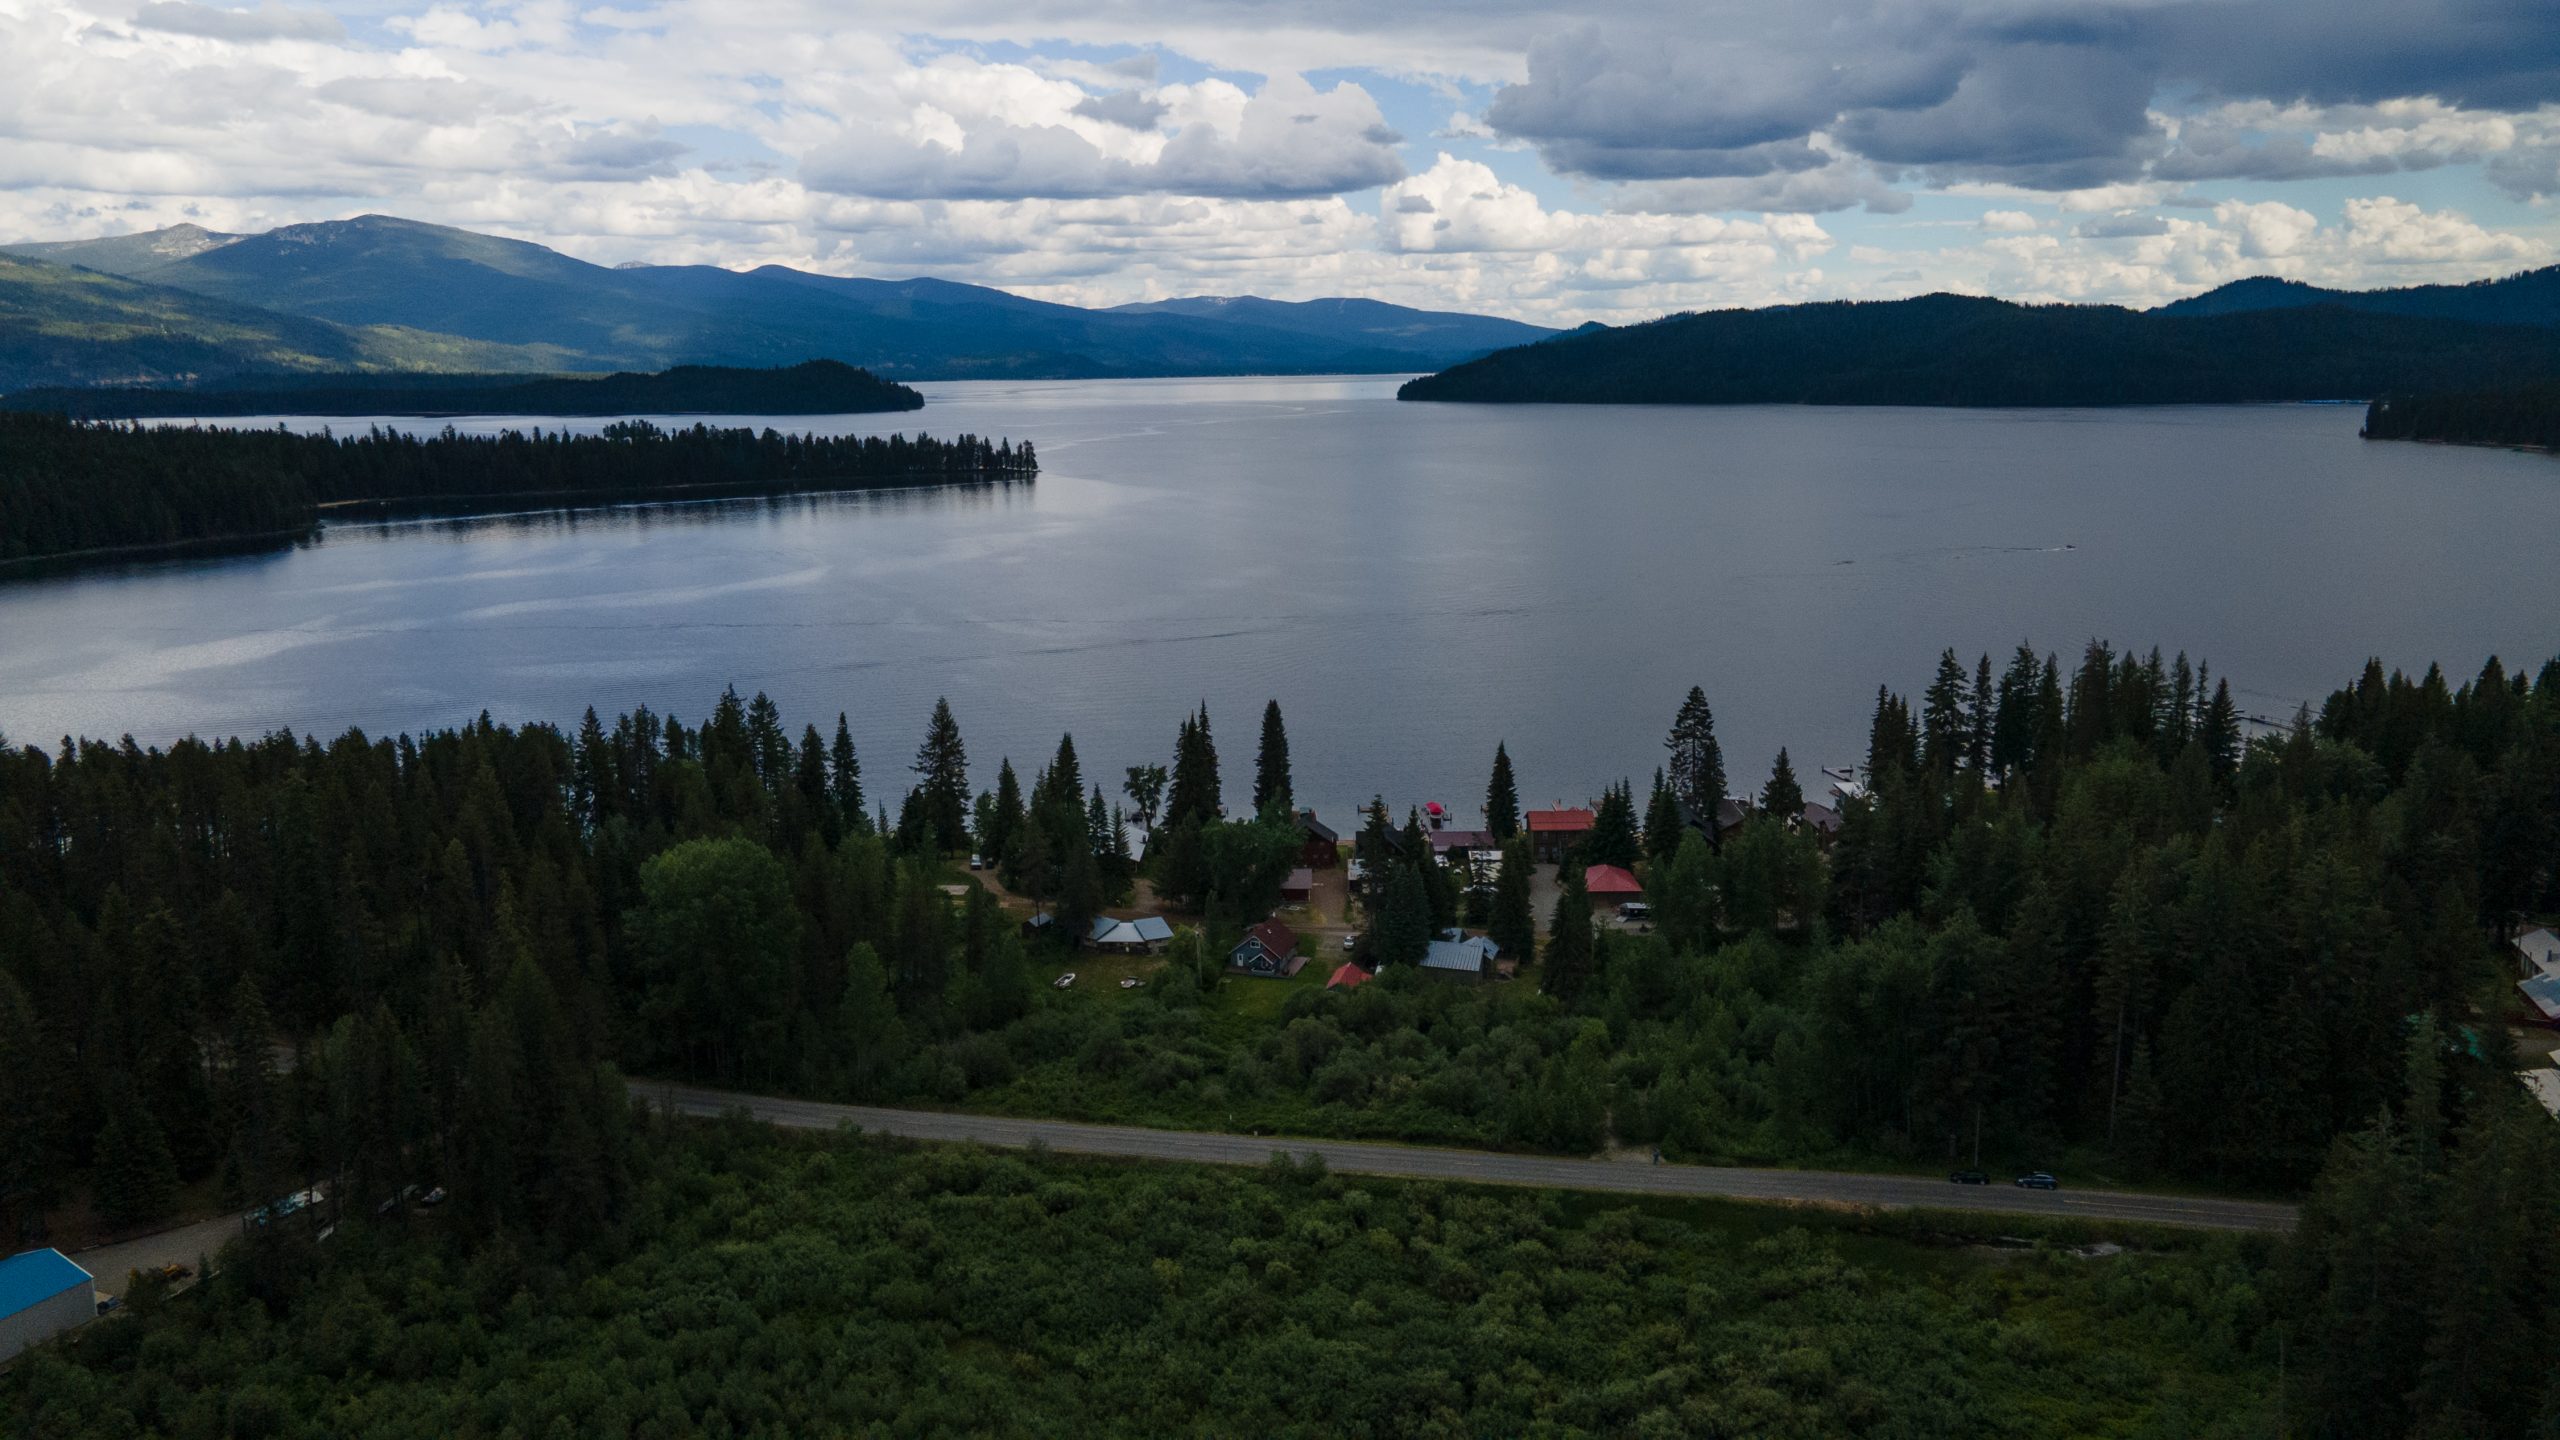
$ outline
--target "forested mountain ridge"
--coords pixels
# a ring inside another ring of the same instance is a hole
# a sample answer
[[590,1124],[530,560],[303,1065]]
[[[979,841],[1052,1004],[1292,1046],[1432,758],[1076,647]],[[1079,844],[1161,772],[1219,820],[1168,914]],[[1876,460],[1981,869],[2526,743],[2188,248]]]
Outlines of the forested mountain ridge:
[[705,265],[601,267],[528,243],[379,215],[240,236],[168,233],[2,248],[341,325],[400,325],[501,344],[549,346],[571,360],[544,369],[658,369],[677,364],[776,365],[823,357],[909,378],[1363,372],[1427,369],[1548,331],[1507,322],[1381,307],[1398,321],[1384,324],[1366,301],[1345,309],[1281,307],[1246,316],[1165,309],[1089,310],[947,281],[846,279],[770,265],[742,273]]
[[60,413],[76,419],[268,415],[426,415],[588,416],[644,414],[817,415],[921,409],[924,398],[913,389],[832,360],[771,369],[687,366],[651,374],[589,376],[312,374],[307,376],[238,378],[189,388],[47,387],[0,395],[0,409]]
[[2560,265],[2461,284],[2437,284],[2359,291],[2340,290],[2266,276],[2234,281],[2199,295],[2162,305],[2151,313],[2173,316],[2229,314],[2260,310],[2329,305],[2377,313],[2432,317],[2501,325],[2560,326]]
[[544,370],[566,368],[564,351],[484,342],[393,326],[347,326],[84,269],[0,253],[0,393],[47,385],[158,384],[253,374],[462,370]]
[[2544,329],[2360,312],[2331,305],[2188,317],[2101,306],[2029,306],[1983,298],[1936,294],[1906,300],[1826,303],[1688,314],[1510,349],[1405,383],[1399,399],[1558,403],[2058,406],[2364,399],[2395,390],[2468,387],[2506,379],[2560,373],[2560,347]]

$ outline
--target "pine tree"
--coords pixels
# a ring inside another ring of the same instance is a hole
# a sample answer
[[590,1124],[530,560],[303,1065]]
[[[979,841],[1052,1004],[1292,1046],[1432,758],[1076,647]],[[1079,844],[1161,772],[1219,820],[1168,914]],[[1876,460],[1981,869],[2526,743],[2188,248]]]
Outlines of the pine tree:
[[1543,957],[1543,992],[1570,1006],[1578,1000],[1592,981],[1595,967],[1595,941],[1586,883],[1580,866],[1570,862],[1564,866],[1563,883],[1551,914],[1546,951]]
[[1513,769],[1505,744],[1498,742],[1484,807],[1488,831],[1502,844],[1507,845],[1520,830],[1521,810]]
[[1775,760],[1772,773],[1761,797],[1761,807],[1764,814],[1791,826],[1798,822],[1805,809],[1805,799],[1792,767],[1787,750],[1782,747]]
[[1272,813],[1275,807],[1284,814],[1294,808],[1289,746],[1280,708],[1275,698],[1268,702],[1263,717],[1254,788],[1254,804],[1257,815]]
[[924,741],[920,744],[913,769],[920,778],[921,821],[931,845],[945,851],[966,845],[970,793],[965,747],[946,697],[938,698]]
[[1951,773],[1971,750],[1973,725],[1967,711],[1968,690],[1965,673],[1952,648],[1942,651],[1935,677],[1924,695],[1922,721],[1922,765],[1941,774]]
[[1516,835],[1504,844],[1501,865],[1496,878],[1487,931],[1500,951],[1524,964],[1534,956],[1536,933],[1532,891],[1534,863],[1527,839]]
[[1701,687],[1694,686],[1679,709],[1665,743],[1671,754],[1668,777],[1679,800],[1710,827],[1726,789],[1725,769],[1709,705]]
[[845,714],[841,711],[830,751],[829,772],[829,794],[846,830],[858,832],[867,830],[871,827],[861,780],[861,768]]
[[1210,729],[1209,716],[1204,701],[1196,714],[1185,719],[1179,733],[1164,814],[1168,826],[1179,826],[1187,822],[1203,826],[1219,821],[1223,809],[1218,757]]
[[981,857],[986,862],[1002,865],[1012,856],[1026,822],[1023,793],[1017,776],[1006,756],[1000,760],[999,776],[991,808],[990,822],[992,833],[980,835]]
[[2212,763],[2217,778],[2228,778],[2237,768],[2241,751],[2241,738],[2239,717],[2226,680],[2217,681],[2207,708],[2198,728],[2198,738]]
[[1373,968],[1389,964],[1419,963],[1432,937],[1432,916],[1423,878],[1414,867],[1398,864],[1388,882],[1383,900],[1369,912],[1369,931],[1363,942],[1363,954]]
[[1968,768],[1980,772],[1989,768],[1996,707],[1989,657],[1984,653],[1978,659],[1967,717],[1969,724],[1969,742],[1965,760]]
[[1622,781],[1606,789],[1596,811],[1592,830],[1574,860],[1579,865],[1602,864],[1632,868],[1642,857],[1630,787]]
[[1643,839],[1647,860],[1656,867],[1666,864],[1679,848],[1688,830],[1682,820],[1677,799],[1661,769],[1657,767],[1644,820]]

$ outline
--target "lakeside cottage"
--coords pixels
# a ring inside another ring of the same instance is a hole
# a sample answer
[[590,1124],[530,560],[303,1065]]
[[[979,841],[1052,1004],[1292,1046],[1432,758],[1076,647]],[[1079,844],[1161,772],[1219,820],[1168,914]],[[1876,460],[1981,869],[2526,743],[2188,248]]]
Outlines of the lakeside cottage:
[[1585,868],[1585,880],[1589,903],[1594,912],[1615,912],[1620,905],[1642,900],[1644,891],[1641,881],[1628,869],[1614,865],[1592,865]]
[[1595,822],[1595,812],[1587,808],[1561,808],[1528,811],[1524,817],[1525,827],[1530,836],[1534,860],[1543,864],[1561,863],[1567,852],[1587,838]]
[[1499,948],[1489,937],[1464,935],[1461,931],[1451,930],[1429,943],[1420,965],[1425,973],[1482,981],[1493,973]]
[[1243,939],[1231,950],[1229,967],[1250,975],[1269,978],[1286,978],[1295,976],[1306,964],[1306,957],[1297,953],[1298,937],[1290,927],[1274,918],[1249,927]]
[[1127,954],[1153,954],[1163,944],[1172,938],[1172,928],[1162,917],[1146,916],[1123,920],[1099,915],[1086,937],[1086,944],[1094,949]]
[[1299,864],[1307,869],[1330,869],[1339,863],[1339,834],[1319,820],[1312,808],[1297,811],[1297,820],[1302,839]]

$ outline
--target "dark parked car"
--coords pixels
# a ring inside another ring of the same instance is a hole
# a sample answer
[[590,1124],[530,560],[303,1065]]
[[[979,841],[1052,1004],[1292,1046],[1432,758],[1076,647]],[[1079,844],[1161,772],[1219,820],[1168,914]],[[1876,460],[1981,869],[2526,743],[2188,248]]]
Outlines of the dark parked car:
[[1965,1170],[1952,1173],[1950,1179],[1951,1183],[1962,1185],[1986,1185],[1990,1182],[1987,1173],[1979,1170]]
[[2018,1176],[2014,1182],[2017,1187],[2052,1191],[2058,1189],[2058,1181],[2051,1173],[2038,1171]]

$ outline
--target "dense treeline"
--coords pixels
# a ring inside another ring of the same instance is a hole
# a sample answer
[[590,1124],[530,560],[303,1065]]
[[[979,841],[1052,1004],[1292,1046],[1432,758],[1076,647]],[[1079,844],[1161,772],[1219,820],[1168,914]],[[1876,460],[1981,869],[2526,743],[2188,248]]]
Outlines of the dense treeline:
[[678,492],[755,492],[948,484],[1031,477],[1038,471],[1033,446],[976,437],[840,437],[694,426],[668,430],[640,421],[618,422],[595,436],[555,432],[416,435],[377,428],[345,437],[262,430],[79,423],[48,415],[0,413],[0,560],[304,531],[323,505],[525,502],[544,505],[625,500]]
[[202,387],[49,387],[0,396],[0,408],[98,418],[282,415],[442,415],[473,414],[584,416],[685,413],[801,415],[917,410],[925,403],[917,391],[839,361],[814,360],[791,366],[760,369],[681,365],[661,372],[531,377],[481,374],[342,374],[241,377]]
[[2526,447],[2560,451],[2560,382],[2497,389],[2386,395],[2368,405],[2364,434],[2367,438]]
[[[571,1243],[608,1231],[632,1190],[608,1063],[747,1087],[1171,1123],[1587,1150],[1615,1141],[1690,1159],[2056,1166],[2073,1182],[2153,1176],[2288,1190],[2319,1178],[2307,1233],[2336,1237],[2286,1271],[2304,1385],[2346,1385],[2363,1347],[2390,1347],[2411,1432],[2507,1435],[2547,1379],[2531,1351],[2482,1339],[2445,1358],[2407,1334],[2546,1333],[2555,1313],[2550,1129],[2512,1080],[2496,940],[2520,918],[2560,908],[2560,661],[2529,681],[2492,663],[2467,684],[2369,671],[2288,729],[2247,742],[2227,686],[2198,667],[2091,645],[2071,666],[2022,646],[2003,668],[1946,655],[1919,701],[1878,693],[1864,796],[1844,800],[1835,841],[1790,821],[1799,782],[1773,773],[1758,815],[1716,835],[1690,825],[1727,786],[1704,695],[1683,706],[1649,804],[1615,785],[1585,851],[1640,867],[1659,925],[1649,934],[1594,926],[1574,865],[1550,914],[1530,915],[1524,849],[1487,890],[1438,866],[1418,822],[1375,805],[1354,843],[1380,882],[1362,944],[1379,978],[1348,992],[1217,976],[1234,928],[1266,911],[1295,850],[1285,730],[1267,713],[1251,815],[1227,818],[1207,710],[1183,717],[1170,766],[1133,765],[1113,806],[1066,738],[1025,789],[1007,759],[982,793],[951,710],[938,705],[895,814],[872,798],[846,722],[793,736],[769,701],[726,696],[699,728],[641,711],[564,731],[480,724],[419,739],[15,748],[0,756],[0,1090],[17,1097],[0,1138],[0,1201],[21,1232],[81,1182],[111,1219],[145,1219],[196,1176],[241,1199],[317,1177],[358,1205],[436,1180],[492,1232]],[[1136,993],[1051,992],[1042,966],[1074,965],[976,888],[949,899],[950,855],[973,843],[1065,933],[1127,890],[1126,822],[1152,830],[1147,868],[1159,891],[1211,916]],[[1406,964],[1437,926],[1480,924],[1529,965],[1526,984],[1468,986]],[[2432,1261],[2374,1294],[2353,1260],[2379,1246]],[[1488,796],[1518,824],[1507,750]]]
[[1512,402],[1694,404],[1752,403],[2055,406],[2296,401],[2370,397],[2394,391],[2458,389],[2560,373],[2560,350],[2541,329],[2316,306],[2193,316],[2137,312],[2109,306],[2027,306],[1996,300],[1938,294],[1897,301],[1841,302],[1678,315],[1641,325],[1581,332],[1496,353],[1404,384],[1401,399]]
[[2267,1434],[2276,1362],[2264,1328],[2263,1245],[2228,1239],[2087,1259],[2054,1244],[1989,1256],[1912,1243],[1908,1224],[1862,1234],[1843,1221],[1727,1206],[1633,1206],[1571,1197],[1348,1179],[1278,1162],[1261,1173],[1118,1165],[773,1134],[729,1123],[671,1133],[658,1143],[632,1235],[564,1267],[461,1246],[436,1233],[349,1234],[282,1323],[230,1276],[154,1315],[95,1326],[74,1351],[31,1357],[0,1395],[0,1427],[32,1436],[635,1436],[894,1434],[1025,1435],[1745,1434],[1776,1437],[2108,1434],[2171,1440]]

